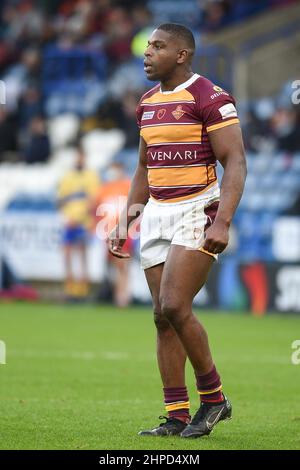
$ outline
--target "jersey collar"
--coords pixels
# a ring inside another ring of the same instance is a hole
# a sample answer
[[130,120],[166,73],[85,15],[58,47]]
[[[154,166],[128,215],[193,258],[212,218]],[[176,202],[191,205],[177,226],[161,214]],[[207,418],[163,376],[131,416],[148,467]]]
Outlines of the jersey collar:
[[189,79],[183,83],[177,86],[174,90],[168,91],[162,91],[161,88],[161,86],[159,90],[160,92],[161,93],[165,95],[175,93],[180,91],[188,87],[189,86],[196,80],[201,76],[195,72],[194,75]]

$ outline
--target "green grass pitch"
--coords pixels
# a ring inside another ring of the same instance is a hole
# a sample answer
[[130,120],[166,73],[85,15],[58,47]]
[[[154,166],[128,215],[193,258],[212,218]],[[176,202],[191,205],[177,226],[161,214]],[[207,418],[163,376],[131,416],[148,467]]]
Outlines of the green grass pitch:
[[[0,340],[5,341],[7,350],[7,365],[0,365],[0,449],[92,449],[105,450],[120,449],[191,450],[214,449],[300,449],[300,365],[293,365],[291,361],[293,340],[300,339],[300,317],[289,315],[269,315],[263,318],[253,318],[248,314],[198,313],[208,331],[215,362],[222,377],[224,390],[233,403],[233,420],[218,424],[211,436],[195,440],[183,440],[178,437],[164,438],[140,437],[136,434],[140,429],[158,424],[158,416],[165,413],[162,404],[161,385],[155,358],[155,332],[150,308],[132,308],[124,310],[101,306],[60,306],[37,304],[2,304],[0,306]],[[199,405],[192,370],[188,365],[187,377],[193,414]]]

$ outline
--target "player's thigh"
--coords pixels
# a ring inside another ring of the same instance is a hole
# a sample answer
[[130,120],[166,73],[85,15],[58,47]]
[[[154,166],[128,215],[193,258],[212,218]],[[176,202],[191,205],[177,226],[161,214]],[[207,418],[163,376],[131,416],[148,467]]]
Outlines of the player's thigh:
[[171,245],[164,267],[162,275],[160,291],[160,301],[161,307],[166,307],[177,309],[187,305],[191,305],[194,297],[202,287],[206,281],[209,272],[214,261],[213,257],[198,250],[192,250],[180,245]]
[[161,280],[164,267],[164,263],[162,263],[145,270],[145,275],[150,291],[152,298],[154,310],[158,313],[160,312],[160,306],[159,302],[160,290]]

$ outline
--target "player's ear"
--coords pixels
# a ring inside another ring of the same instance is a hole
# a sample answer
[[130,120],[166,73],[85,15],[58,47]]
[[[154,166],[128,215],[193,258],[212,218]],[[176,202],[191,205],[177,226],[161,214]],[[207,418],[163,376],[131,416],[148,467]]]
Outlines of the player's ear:
[[187,49],[183,49],[178,51],[177,63],[179,64],[184,63],[188,60],[189,53]]

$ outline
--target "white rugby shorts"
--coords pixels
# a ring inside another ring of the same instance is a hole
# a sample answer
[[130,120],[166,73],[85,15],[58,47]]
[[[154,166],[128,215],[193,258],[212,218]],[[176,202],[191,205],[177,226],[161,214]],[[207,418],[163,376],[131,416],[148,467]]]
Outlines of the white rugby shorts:
[[171,244],[184,246],[188,249],[203,251],[217,260],[218,255],[208,252],[202,248],[204,241],[204,232],[213,223],[218,207],[220,192],[218,185],[216,185],[207,192],[195,198],[176,203],[160,202],[150,198],[145,207],[141,223],[140,240],[140,250],[141,266],[144,270],[166,261],[169,249]]

